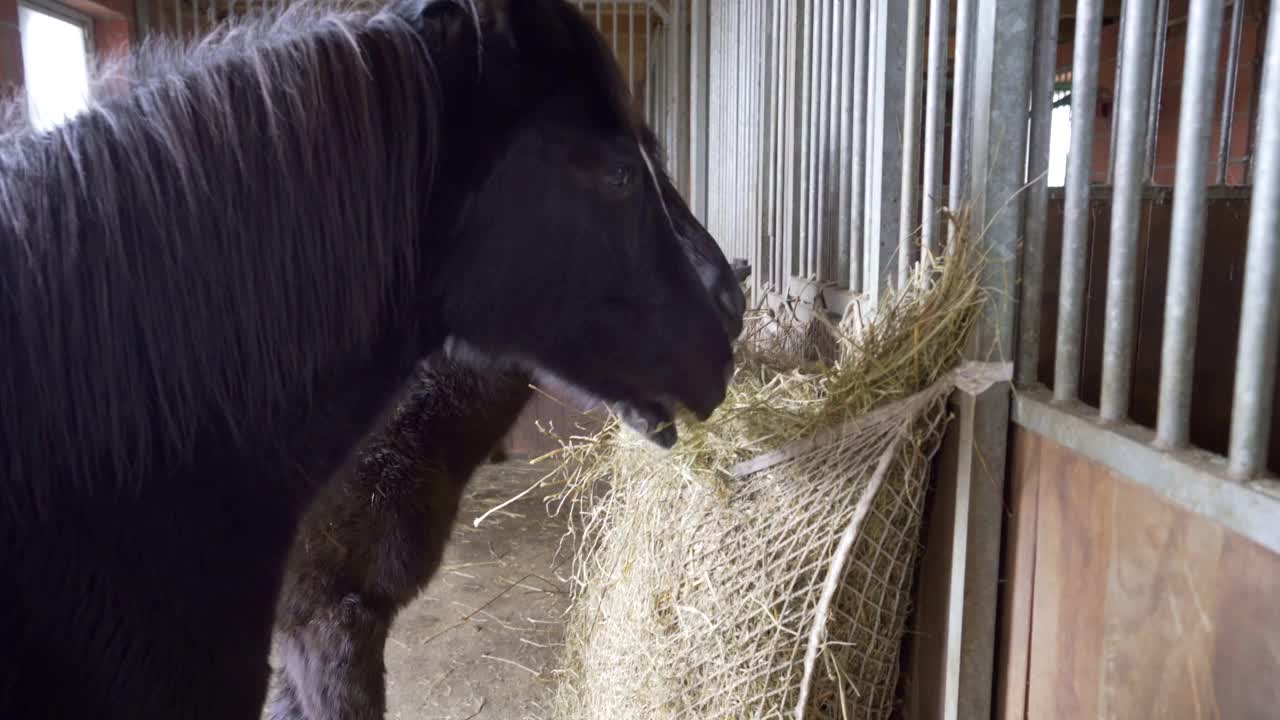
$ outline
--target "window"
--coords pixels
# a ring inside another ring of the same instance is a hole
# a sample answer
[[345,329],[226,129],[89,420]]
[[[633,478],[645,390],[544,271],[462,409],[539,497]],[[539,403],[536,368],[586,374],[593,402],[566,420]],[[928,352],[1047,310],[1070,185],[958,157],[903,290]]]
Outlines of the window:
[[1068,78],[1067,82],[1060,82],[1055,93],[1050,122],[1050,135],[1047,184],[1051,187],[1060,187],[1065,185],[1067,159],[1070,151],[1071,135],[1071,111]]
[[43,5],[19,4],[19,28],[29,115],[34,126],[40,130],[48,129],[83,110],[87,105],[89,94],[89,42],[90,22],[68,11],[54,10]]

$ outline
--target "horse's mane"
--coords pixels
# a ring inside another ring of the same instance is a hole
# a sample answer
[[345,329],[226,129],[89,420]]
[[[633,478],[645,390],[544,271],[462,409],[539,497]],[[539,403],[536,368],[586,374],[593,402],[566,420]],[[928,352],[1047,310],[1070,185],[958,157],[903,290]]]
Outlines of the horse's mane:
[[14,498],[44,481],[73,482],[108,471],[124,482],[154,459],[172,465],[187,459],[203,426],[238,438],[281,414],[287,393],[305,392],[326,380],[316,348],[364,348],[386,329],[376,323],[393,304],[409,299],[421,219],[436,151],[440,93],[428,50],[402,13],[335,8],[330,2],[299,4],[282,13],[234,21],[192,47],[157,40],[100,73],[91,109],[44,134],[13,122],[0,138],[0,426],[0,462]]

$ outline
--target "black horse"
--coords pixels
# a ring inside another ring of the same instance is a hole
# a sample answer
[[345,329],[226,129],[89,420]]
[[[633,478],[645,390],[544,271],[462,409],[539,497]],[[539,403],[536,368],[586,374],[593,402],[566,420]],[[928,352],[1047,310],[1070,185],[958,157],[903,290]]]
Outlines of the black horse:
[[421,367],[417,384],[386,426],[364,443],[351,467],[341,470],[303,517],[286,573],[276,620],[276,633],[282,666],[277,668],[267,715],[272,720],[382,720],[386,710],[384,652],[389,630],[397,614],[418,595],[438,569],[467,481],[517,420],[531,393],[524,373],[481,371],[447,358],[437,358]]
[[[355,463],[339,472],[304,515],[286,572],[275,626],[283,664],[275,671],[268,720],[383,720],[386,710],[384,651],[389,631],[398,613],[419,595],[437,571],[458,512],[462,494],[478,466],[493,454],[522,411],[531,395],[528,376],[516,370],[480,369],[443,356],[422,363],[412,392],[386,425],[370,436],[357,453]],[[694,221],[681,235],[705,251],[714,248],[714,240]],[[735,275],[742,282],[751,270],[745,262],[734,262]]]
[[723,255],[689,252],[673,220],[688,213],[656,158],[651,136],[633,111],[613,56],[584,17],[564,0],[396,0],[384,9],[344,11],[304,6],[225,30],[53,131],[14,133],[0,141],[0,579],[0,718],[255,718],[266,694],[270,637],[281,581],[300,514],[397,395],[418,360],[452,343],[566,381],[651,423],[665,420],[680,405],[705,418],[722,402],[745,300]]

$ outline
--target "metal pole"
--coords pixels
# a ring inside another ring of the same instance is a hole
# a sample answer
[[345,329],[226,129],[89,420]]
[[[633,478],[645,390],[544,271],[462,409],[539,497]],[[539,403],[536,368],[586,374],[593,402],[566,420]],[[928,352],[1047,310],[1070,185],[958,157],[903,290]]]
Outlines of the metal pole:
[[836,75],[839,87],[837,135],[837,185],[836,280],[842,287],[851,288],[853,281],[849,274],[852,252],[851,212],[850,189],[854,165],[853,160],[850,134],[852,126],[853,104],[853,60],[855,52],[853,45],[853,0],[840,0],[838,6],[840,63]]
[[898,229],[902,172],[903,120],[907,22],[907,7],[896,0],[883,0],[877,3],[872,35],[875,39],[874,82],[870,102],[871,138],[867,146],[871,170],[868,174],[869,203],[868,214],[869,299],[873,304],[878,303],[884,291],[894,286],[897,269]]
[[[991,291],[981,309],[967,357],[995,362],[1013,359],[1018,250],[1022,226],[1018,194],[1025,185],[1029,95],[1035,25],[1035,4],[1024,0],[981,0],[975,18],[972,99],[972,186],[974,223],[985,230],[972,238],[982,256],[980,283]],[[1000,566],[1010,395],[1006,383],[972,399],[969,432],[954,434],[959,462],[956,476],[946,480],[955,487],[961,526],[953,533],[963,565],[953,576],[963,584],[953,592],[964,601],[959,604],[958,665],[949,665],[943,693],[944,705],[961,718],[992,718],[996,668],[997,606],[1000,593]],[[963,418],[965,402],[958,403]]]
[[855,3],[853,45],[852,112],[849,145],[849,156],[851,160],[848,195],[850,244],[849,255],[849,289],[856,292],[864,290],[863,267],[865,236],[865,194],[868,86],[869,0],[850,0]]
[[1072,123],[1065,186],[1063,239],[1055,360],[1054,397],[1059,402],[1078,400],[1085,295],[1087,238],[1090,215],[1089,188],[1098,82],[1100,34],[1102,15],[1101,0],[1080,0],[1077,4],[1073,54],[1071,103]]
[[903,289],[907,285],[915,258],[916,207],[919,200],[919,164],[921,148],[921,100],[923,80],[924,0],[909,0],[906,30],[906,45],[903,120],[902,170],[900,190],[898,252],[898,286]]
[[1114,76],[1112,111],[1109,121],[1109,141],[1107,179],[1107,184],[1113,184],[1116,167],[1117,151],[1118,109],[1123,79],[1122,74],[1126,59],[1122,50],[1122,45],[1125,34],[1126,13],[1122,11],[1118,29],[1116,48],[1116,64]]
[[815,56],[815,0],[802,3],[804,18],[801,26],[803,55],[802,78],[803,87],[800,103],[802,109],[801,152],[800,216],[801,220],[801,276],[807,279],[814,273],[814,225],[812,215],[813,188],[814,182],[813,143],[816,127],[816,114],[813,110],[816,85]]
[[1202,267],[1206,208],[1205,180],[1207,176],[1209,143],[1221,40],[1223,0],[1192,0],[1189,9],[1182,92],[1178,129],[1177,159],[1171,222],[1170,251],[1162,346],[1157,432],[1157,444],[1167,448],[1183,447],[1188,443],[1190,408]]
[[786,167],[785,174],[786,190],[784,200],[785,242],[783,270],[780,277],[781,291],[785,293],[791,274],[800,272],[799,231],[800,221],[797,196],[799,169],[798,154],[799,104],[797,100],[800,83],[799,71],[801,66],[800,56],[801,52],[800,15],[798,4],[788,4],[788,10],[787,35],[788,39],[786,81],[787,87],[786,112],[784,122],[786,133]]
[[1168,29],[1169,0],[1159,0],[1157,12],[1157,23],[1155,33],[1155,47],[1152,66],[1151,101],[1149,105],[1146,134],[1146,156],[1143,177],[1146,182],[1151,183],[1154,177],[1157,151],[1159,120],[1161,105]]
[[1153,49],[1154,0],[1128,0],[1124,6],[1126,32],[1122,37],[1121,61],[1133,70],[1122,75],[1117,113],[1118,141],[1110,231],[1100,414],[1104,421],[1121,421],[1128,415],[1132,383],[1134,334],[1135,330],[1138,235],[1145,160],[1145,134],[1151,75],[1141,69],[1150,67]]
[[816,115],[817,131],[815,147],[815,175],[816,179],[812,213],[814,220],[814,269],[818,279],[823,281],[830,280],[832,276],[829,253],[830,240],[827,234],[827,166],[830,153],[829,144],[831,100],[830,86],[833,46],[831,39],[833,0],[819,0],[817,25],[818,29],[818,59],[816,76],[818,103],[812,109]]
[[1244,9],[1244,0],[1235,0],[1232,4],[1231,29],[1228,50],[1226,73],[1224,77],[1224,96],[1220,119],[1218,145],[1218,155],[1215,176],[1215,184],[1222,185],[1226,183],[1226,175],[1229,158],[1238,78],[1238,71]]
[[[1250,216],[1239,343],[1236,368],[1230,443],[1230,472],[1237,478],[1252,478],[1265,468],[1272,417],[1276,362],[1278,320],[1280,316],[1280,218],[1280,113],[1260,112],[1254,187]],[[1273,2],[1269,14],[1259,107],[1270,109],[1280,108],[1280,38],[1280,6]]]
[[[952,120],[948,198],[948,210],[953,213],[961,212],[969,194],[971,112],[972,96],[974,0],[957,0],[955,55],[953,77]],[[948,240],[954,240],[955,224],[949,223]]]
[[1047,170],[1048,166],[1055,78],[1059,17],[1059,0],[1043,0],[1037,4],[1034,61],[1032,73],[1031,114],[1028,144],[1028,187],[1024,223],[1024,243],[1018,329],[1018,353],[1015,365],[1018,383],[1026,385],[1037,381],[1040,344],[1040,327],[1048,198]]
[[769,184],[768,202],[770,263],[766,277],[774,292],[780,292],[778,276],[781,259],[782,235],[782,220],[781,205],[783,201],[783,160],[782,122],[784,103],[783,83],[785,63],[785,34],[782,19],[782,9],[778,2],[770,2],[772,44],[769,55],[769,64],[772,88],[770,95],[770,162],[766,177]]
[[943,184],[942,175],[943,133],[946,105],[946,81],[948,62],[949,0],[931,0],[928,36],[928,62],[925,112],[922,220],[922,246],[935,256],[940,248],[938,216]]

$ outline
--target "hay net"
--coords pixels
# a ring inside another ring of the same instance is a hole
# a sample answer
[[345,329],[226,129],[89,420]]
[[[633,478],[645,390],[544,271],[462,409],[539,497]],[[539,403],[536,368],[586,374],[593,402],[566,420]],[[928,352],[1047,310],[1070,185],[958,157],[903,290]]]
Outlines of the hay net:
[[672,452],[662,452],[613,422],[599,435],[565,442],[560,473],[566,484],[551,500],[553,510],[569,514],[575,548],[572,601],[553,715],[561,720],[767,718],[885,718],[894,706],[899,651],[909,604],[929,462],[939,443],[948,395],[980,298],[972,261],[958,251],[942,267],[927,258],[905,290],[884,299],[873,320],[865,321],[854,311],[836,324],[819,315],[806,323],[786,308],[755,312],[739,352],[739,367],[725,404],[708,423],[680,423],[681,441]]

